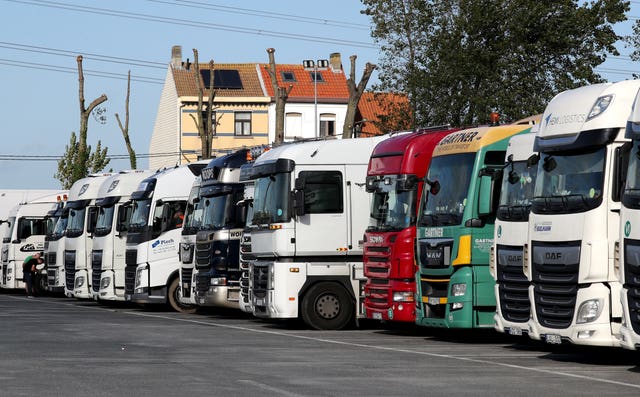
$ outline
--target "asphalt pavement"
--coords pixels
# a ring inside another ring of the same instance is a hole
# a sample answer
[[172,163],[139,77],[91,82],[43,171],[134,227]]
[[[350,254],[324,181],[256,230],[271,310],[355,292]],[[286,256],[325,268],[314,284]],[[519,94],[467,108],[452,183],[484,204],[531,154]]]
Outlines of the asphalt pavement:
[[22,293],[0,293],[0,396],[371,396],[399,396],[520,395],[529,396],[640,395],[640,353],[613,348],[590,348],[570,345],[550,346],[524,338],[510,337],[489,330],[463,331],[433,330],[410,325],[400,326],[366,322],[357,329],[338,331],[313,331],[294,321],[265,321],[233,310],[209,310],[190,315],[172,312],[164,308],[145,309],[125,304],[107,306],[94,302],[58,297],[27,298]]

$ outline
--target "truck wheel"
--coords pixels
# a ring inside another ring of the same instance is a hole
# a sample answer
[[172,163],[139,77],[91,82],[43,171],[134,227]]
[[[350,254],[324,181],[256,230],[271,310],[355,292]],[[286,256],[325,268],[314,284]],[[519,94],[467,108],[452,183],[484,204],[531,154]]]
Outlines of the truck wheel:
[[305,323],[310,327],[319,330],[338,330],[346,327],[352,322],[354,315],[354,304],[352,298],[343,287],[334,283],[326,282],[322,282],[314,285],[309,289],[302,300],[301,311],[301,315]]
[[43,276],[42,274],[37,274],[34,276],[33,283],[34,289],[36,294],[40,296],[45,295],[47,291],[47,284],[46,275]]
[[180,302],[179,297],[179,278],[174,278],[171,282],[167,292],[168,294],[168,302],[170,307],[177,312],[183,313],[194,314],[197,310],[197,306],[191,305],[186,305]]

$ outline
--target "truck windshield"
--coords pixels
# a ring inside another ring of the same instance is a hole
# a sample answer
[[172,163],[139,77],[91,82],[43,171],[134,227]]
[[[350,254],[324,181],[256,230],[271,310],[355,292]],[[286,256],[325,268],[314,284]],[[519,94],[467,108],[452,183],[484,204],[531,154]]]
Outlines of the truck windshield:
[[79,237],[84,231],[84,221],[85,217],[86,207],[79,209],[70,209],[68,221],[66,229],[66,233],[67,237]]
[[623,194],[622,201],[627,208],[640,209],[640,141],[635,140],[629,156],[629,162],[625,188]]
[[565,154],[542,154],[538,167],[538,173],[531,210],[535,213],[546,214],[561,214],[583,212],[598,207],[603,200],[603,190],[606,149],[604,147],[593,151]]
[[60,218],[59,216],[50,216],[47,218],[46,225],[46,236],[50,236],[54,233],[56,224]]
[[[467,203],[468,190],[474,166],[475,153],[462,153],[435,157],[431,161],[427,178],[431,184],[425,183],[422,200],[422,209],[419,221],[419,226],[443,226],[458,225],[462,223],[464,209]],[[435,185],[439,185],[439,189],[430,189]],[[438,190],[432,193],[429,190]]]
[[68,211],[63,211],[63,213],[57,221],[53,230],[52,237],[57,238],[62,237],[66,229],[66,227],[68,223]]
[[527,167],[527,161],[514,161],[506,167],[502,183],[500,198],[497,214],[497,218],[504,221],[527,221],[531,206],[531,200],[534,194],[534,190],[537,172],[537,168],[534,166]]
[[233,198],[236,196],[231,193],[207,197],[202,199],[204,205],[201,229],[208,230],[219,229],[234,222],[235,207],[234,203],[238,201]]
[[255,182],[255,186],[253,206],[253,215],[251,219],[251,225],[257,225],[282,222],[288,222],[289,218],[289,205],[290,177],[290,173],[281,173],[259,178]]
[[129,222],[129,230],[134,231],[138,231],[147,226],[148,222],[151,204],[151,199],[135,200],[132,201],[132,211],[131,218]]
[[101,207],[99,208],[97,220],[95,228],[95,236],[105,236],[109,234],[112,228],[115,205],[112,205],[107,207]]
[[194,186],[191,191],[189,196],[185,213],[185,217],[182,234],[185,235],[192,235],[196,233],[198,228],[202,225],[203,209],[204,204],[203,201],[198,199],[200,191],[200,186]]
[[397,176],[386,176],[390,183],[379,183],[374,193],[371,206],[369,231],[397,230],[401,230],[415,224],[415,218],[417,190],[401,191],[397,190]]

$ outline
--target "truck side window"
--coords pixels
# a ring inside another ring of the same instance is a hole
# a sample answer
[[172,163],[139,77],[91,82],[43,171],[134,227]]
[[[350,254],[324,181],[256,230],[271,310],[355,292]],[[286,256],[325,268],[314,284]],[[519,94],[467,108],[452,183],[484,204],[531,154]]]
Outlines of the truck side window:
[[306,181],[304,186],[305,202],[305,213],[343,213],[343,184],[341,171],[302,171],[298,176]]

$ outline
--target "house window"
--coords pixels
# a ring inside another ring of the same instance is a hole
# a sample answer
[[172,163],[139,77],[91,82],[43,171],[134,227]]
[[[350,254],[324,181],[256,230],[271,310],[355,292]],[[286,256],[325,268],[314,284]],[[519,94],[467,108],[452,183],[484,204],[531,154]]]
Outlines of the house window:
[[310,73],[311,79],[312,81],[319,82],[324,82],[322,74],[318,71],[311,71]]
[[335,136],[336,133],[335,128],[335,121],[336,117],[335,114],[320,114],[320,120],[319,133],[321,137],[328,136]]
[[287,113],[285,117],[285,137],[289,139],[293,139],[293,138],[302,136],[302,113],[291,113]]
[[246,136],[251,135],[251,112],[234,112],[235,126],[235,132],[234,130],[236,136]]
[[295,75],[293,72],[289,71],[283,71],[281,73],[283,81],[284,82],[296,82]]

